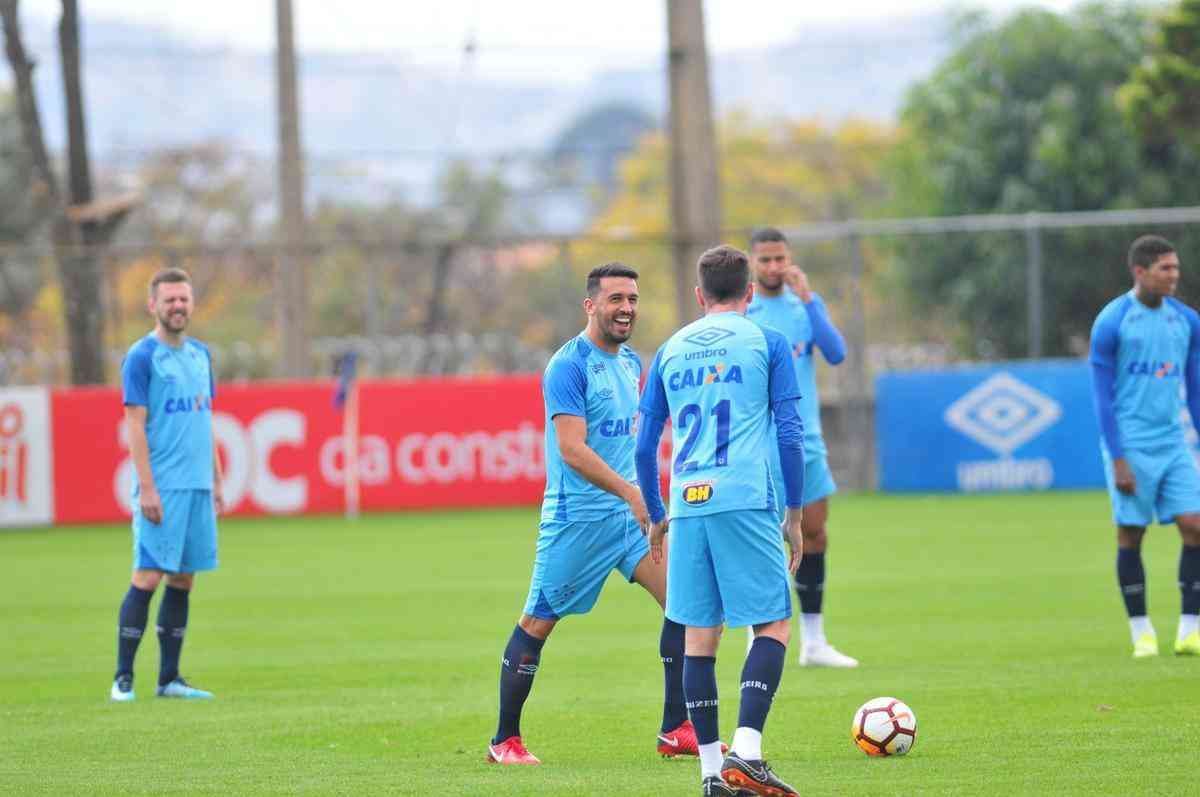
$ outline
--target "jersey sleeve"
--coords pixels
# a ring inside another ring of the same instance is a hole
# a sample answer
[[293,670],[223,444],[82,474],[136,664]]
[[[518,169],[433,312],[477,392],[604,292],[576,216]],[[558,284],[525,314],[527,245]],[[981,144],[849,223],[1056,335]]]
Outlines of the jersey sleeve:
[[1089,358],[1092,378],[1093,400],[1102,435],[1110,455],[1114,458],[1121,458],[1124,454],[1118,431],[1114,403],[1117,354],[1119,342],[1118,331],[1120,321],[1114,315],[1103,312],[1097,318],[1092,329]]
[[639,406],[639,410],[644,417],[664,420],[669,417],[670,411],[661,375],[661,367],[662,349],[660,348],[652,362],[648,373]]
[[782,401],[799,398],[801,396],[792,360],[791,348],[785,337],[777,331],[768,327],[763,327],[762,330],[767,342],[769,401],[772,406]]
[[215,369],[211,349],[206,345],[197,341],[197,343],[201,348],[206,358],[208,363],[210,387],[210,398],[215,398]]
[[1185,316],[1188,320],[1190,328],[1189,346],[1185,373],[1186,395],[1189,414],[1196,430],[1200,433],[1200,315],[1190,308],[1186,309]]
[[546,403],[547,422],[561,414],[586,417],[586,399],[587,383],[585,371],[580,362],[574,358],[558,358],[549,366],[543,381],[543,391]]
[[660,348],[651,364],[639,408],[640,415],[635,448],[635,466],[638,478],[638,484],[651,521],[657,523],[667,516],[659,485],[658,450],[662,433],[669,411],[661,376],[660,363],[662,352]]
[[799,508],[803,507],[804,477],[803,423],[795,400],[785,400],[772,406],[777,435],[777,444],[785,490],[787,506],[791,508]]
[[152,367],[150,347],[143,345],[137,345],[130,350],[122,364],[123,404],[127,406],[148,406],[149,402],[150,382]]
[[812,345],[820,349],[828,363],[832,365],[840,364],[844,360],[846,352],[845,339],[829,317],[827,309],[821,297],[814,293],[810,302],[804,304],[812,329]]

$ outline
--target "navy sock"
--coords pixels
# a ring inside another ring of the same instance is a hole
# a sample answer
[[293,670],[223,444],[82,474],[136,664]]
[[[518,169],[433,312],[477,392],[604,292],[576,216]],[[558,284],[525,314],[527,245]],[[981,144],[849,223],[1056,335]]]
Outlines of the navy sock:
[[700,745],[716,742],[719,738],[718,715],[718,696],[715,672],[716,657],[708,657],[684,655],[683,684],[689,716],[695,728],[698,742]]
[[1146,595],[1145,574],[1140,549],[1132,548],[1118,548],[1117,557],[1117,572],[1121,593],[1124,601],[1128,616],[1133,617],[1143,616],[1147,615],[1146,604]]
[[819,614],[822,610],[822,602],[825,578],[825,552],[819,553],[805,553],[794,577],[797,596],[800,604],[802,613],[809,614]]
[[148,621],[148,610],[153,591],[142,590],[131,584],[122,602],[119,613],[118,653],[116,675],[133,673],[135,655]]
[[1182,595],[1182,614],[1200,614],[1200,546],[1194,546],[1182,545],[1179,566],[1179,584]]
[[166,586],[160,605],[157,622],[157,630],[160,646],[160,659],[159,686],[165,685],[179,676],[179,661],[188,619],[189,590]]
[[664,703],[661,730],[665,733],[675,729],[687,719],[683,682],[685,626],[674,622],[664,617],[660,640],[660,654],[664,669]]
[[776,639],[760,635],[755,640],[745,661],[742,672],[738,727],[747,727],[762,732],[772,701],[780,683],[786,656],[786,647]]
[[500,708],[498,725],[493,744],[497,744],[512,736],[520,736],[520,718],[523,706],[530,692],[539,664],[541,651],[545,641],[532,636],[517,625],[514,630],[504,652],[500,676]]

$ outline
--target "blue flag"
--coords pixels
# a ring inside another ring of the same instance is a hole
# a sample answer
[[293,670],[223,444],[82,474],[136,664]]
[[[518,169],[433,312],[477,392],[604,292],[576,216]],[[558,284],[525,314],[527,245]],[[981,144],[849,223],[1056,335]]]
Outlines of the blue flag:
[[352,351],[348,351],[341,354],[336,358],[334,369],[338,382],[333,401],[334,407],[338,409],[343,408],[355,379],[358,354]]

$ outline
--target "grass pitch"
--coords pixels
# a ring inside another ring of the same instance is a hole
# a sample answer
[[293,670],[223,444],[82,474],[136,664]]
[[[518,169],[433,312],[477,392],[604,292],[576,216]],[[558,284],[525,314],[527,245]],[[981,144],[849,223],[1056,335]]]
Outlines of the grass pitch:
[[[483,749],[495,725],[498,659],[524,600],[536,531],[536,510],[524,510],[371,516],[351,524],[335,518],[228,520],[221,525],[221,570],[198,578],[183,659],[184,674],[219,697],[211,703],[154,700],[158,640],[149,632],[139,653],[135,704],[108,704],[118,609],[129,565],[128,531],[123,526],[0,532],[0,794],[361,795],[661,795],[698,793],[695,759],[659,760],[652,748],[660,714],[659,613],[645,592],[612,577],[593,614],[564,621],[548,643],[522,726],[526,741],[545,764],[537,769],[486,766]],[[953,497],[838,496],[833,503],[826,626],[832,642],[864,662],[858,671],[801,670],[792,651],[766,731],[765,751],[780,773],[807,795],[1193,794],[1200,726],[1200,661],[1170,655],[1180,598],[1175,583],[1179,541],[1173,528],[1155,528],[1144,545],[1150,605],[1165,655],[1134,662],[1114,576],[1114,536],[1102,493]],[[919,717],[918,742],[907,758],[868,760],[851,744],[848,729],[856,706],[880,694],[903,698]],[[722,734],[733,733],[744,632],[729,632],[718,663]]]

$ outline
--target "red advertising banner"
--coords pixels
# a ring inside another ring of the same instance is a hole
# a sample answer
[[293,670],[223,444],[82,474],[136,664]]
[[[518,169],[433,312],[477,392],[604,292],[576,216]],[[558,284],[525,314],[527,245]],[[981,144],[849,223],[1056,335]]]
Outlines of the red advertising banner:
[[[430,379],[407,382],[360,382],[360,476],[363,510],[538,504],[544,488],[543,411],[538,376],[485,379]],[[219,385],[214,406],[214,428],[225,471],[224,492],[230,514],[333,512],[342,510],[345,468],[341,413],[333,406],[334,384],[279,382],[241,386]],[[117,520],[128,516],[129,490],[133,474],[119,391],[106,389],[60,390],[51,392],[55,523]]]

